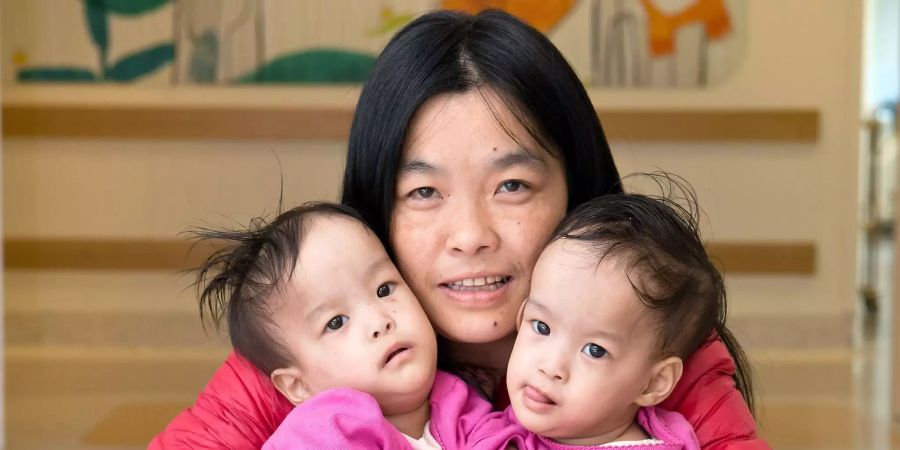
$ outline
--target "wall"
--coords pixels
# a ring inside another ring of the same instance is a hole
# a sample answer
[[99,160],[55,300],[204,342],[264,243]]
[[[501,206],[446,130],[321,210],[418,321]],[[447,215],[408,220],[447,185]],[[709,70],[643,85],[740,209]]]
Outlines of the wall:
[[[720,85],[704,91],[591,91],[597,106],[622,109],[815,108],[821,113],[820,137],[816,143],[664,143],[612,142],[621,173],[662,169],[680,174],[694,185],[709,219],[704,232],[712,240],[771,241],[814,241],[817,247],[817,272],[812,276],[728,276],[730,314],[748,346],[774,349],[760,358],[794,358],[794,349],[811,349],[849,375],[852,318],[856,303],[857,160],[859,141],[861,43],[863,6],[861,0],[755,0],[747,2],[748,36],[743,63],[734,76]],[[274,209],[283,173],[286,205],[310,199],[336,199],[346,142],[204,142],[65,139],[6,139],[3,166],[4,233],[12,237],[114,237],[170,239],[194,223],[229,224]],[[256,87],[220,101],[284,104],[306,91],[277,91]],[[111,89],[112,101],[152,101],[151,97],[170,98],[173,91],[148,91],[139,95]],[[331,101],[351,103],[356,90],[334,88]],[[7,282],[15,287],[26,276],[52,275],[9,273]],[[173,298],[156,300],[170,303],[185,285],[174,283],[168,288]],[[850,389],[840,377],[833,386]]]

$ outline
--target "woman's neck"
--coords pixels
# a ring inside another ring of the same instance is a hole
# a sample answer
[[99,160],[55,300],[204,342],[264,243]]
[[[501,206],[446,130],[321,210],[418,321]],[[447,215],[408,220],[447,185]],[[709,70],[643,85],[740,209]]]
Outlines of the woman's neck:
[[384,416],[390,423],[402,433],[415,439],[420,439],[427,423],[430,417],[430,402],[428,398],[420,407],[406,413]]
[[442,360],[449,362],[453,365],[462,365],[475,366],[495,371],[500,377],[505,373],[516,336],[514,333],[497,341],[486,343],[468,343],[456,342],[441,338],[439,353]]

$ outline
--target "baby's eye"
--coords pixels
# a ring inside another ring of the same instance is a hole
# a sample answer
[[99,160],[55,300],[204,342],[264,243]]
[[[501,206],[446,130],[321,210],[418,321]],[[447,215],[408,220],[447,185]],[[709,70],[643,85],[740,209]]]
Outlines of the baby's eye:
[[595,359],[599,359],[607,355],[608,352],[602,347],[598,345],[593,343],[589,343],[583,347],[582,352]]
[[394,287],[393,283],[382,283],[377,289],[376,294],[379,298],[383,298],[389,295],[394,292]]
[[531,320],[532,329],[538,334],[546,336],[550,334],[550,326],[545,323],[539,320]]
[[506,180],[501,183],[498,187],[497,192],[517,192],[525,188],[525,184],[521,181],[515,180]]
[[326,325],[326,331],[335,331],[341,328],[349,321],[349,317],[345,315],[340,315],[332,318]]

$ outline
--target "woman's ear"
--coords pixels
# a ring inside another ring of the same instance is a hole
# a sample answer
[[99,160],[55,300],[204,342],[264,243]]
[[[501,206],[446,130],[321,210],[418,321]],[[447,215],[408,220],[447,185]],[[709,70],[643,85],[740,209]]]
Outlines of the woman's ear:
[[309,398],[313,394],[306,383],[304,381],[303,374],[298,367],[276,369],[272,372],[271,379],[276,389],[290,401],[293,405],[299,405]]
[[663,401],[670,395],[680,378],[683,372],[683,361],[679,358],[674,356],[665,359],[655,364],[651,369],[650,373],[651,375],[644,390],[634,402],[640,406],[644,407],[657,405]]

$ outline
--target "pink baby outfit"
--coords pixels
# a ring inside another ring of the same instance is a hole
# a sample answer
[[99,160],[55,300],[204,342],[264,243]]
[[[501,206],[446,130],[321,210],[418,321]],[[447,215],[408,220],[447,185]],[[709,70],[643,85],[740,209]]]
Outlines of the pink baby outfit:
[[[366,393],[349,389],[333,389],[316,395],[293,410],[264,445],[263,450],[316,449],[320,450],[375,449],[391,450],[412,448],[404,436],[385,419],[375,399]],[[429,431],[444,450],[503,450],[511,443],[521,450],[596,449],[605,447],[576,447],[562,445],[530,433],[517,423],[510,407],[504,412],[492,412],[490,404],[459,378],[438,370],[430,396],[431,413]],[[649,445],[618,447],[630,450],[650,449],[657,450],[698,450],[699,446],[690,425],[680,414],[651,408],[641,410],[637,418],[644,429],[661,442]]]
[[616,442],[593,446],[575,446],[562,444],[529,432],[519,425],[510,406],[505,411],[493,413],[483,420],[478,429],[470,438],[469,448],[481,450],[499,450],[507,448],[508,444],[513,444],[520,450],[571,450],[610,449],[641,450],[700,450],[699,442],[689,422],[680,414],[655,407],[641,408],[637,415],[637,422],[652,438],[644,441],[636,442]]
[[[350,389],[332,389],[314,396],[309,400],[293,409],[262,448],[268,450],[305,449],[330,450],[361,449],[378,449],[391,450],[412,448],[403,435],[385,419],[378,404],[371,395]],[[481,421],[491,413],[491,404],[481,397],[461,379],[439,370],[435,376],[434,384],[430,396],[431,414],[429,431],[444,450],[462,450],[468,448],[467,439]]]

